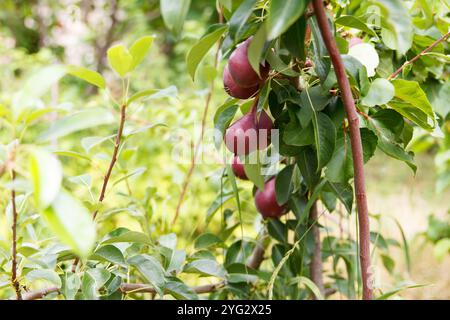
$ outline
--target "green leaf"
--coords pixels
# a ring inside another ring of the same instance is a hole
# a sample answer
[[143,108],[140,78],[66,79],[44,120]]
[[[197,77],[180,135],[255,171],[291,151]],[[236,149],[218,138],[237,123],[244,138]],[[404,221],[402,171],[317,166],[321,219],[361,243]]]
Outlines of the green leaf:
[[134,94],[128,99],[127,104],[128,105],[129,105],[133,102],[138,100],[142,98],[148,97],[160,91],[159,89],[147,89],[138,92]]
[[314,129],[312,122],[306,128],[300,128],[297,123],[293,123],[293,125],[289,124],[286,126],[283,132],[283,140],[286,144],[296,146],[307,146],[313,144],[315,140]]
[[287,226],[277,219],[270,219],[268,225],[268,232],[271,237],[282,243],[287,243],[288,239],[288,230]]
[[108,49],[107,54],[108,61],[112,69],[122,78],[132,69],[133,63],[133,57],[127,49],[123,44],[118,44]]
[[378,105],[382,105],[388,103],[394,97],[395,89],[391,82],[385,79],[381,78],[377,78],[370,85],[368,93],[362,99],[360,104],[371,107]]
[[59,138],[74,132],[90,128],[95,128],[101,125],[110,124],[115,122],[115,118],[112,113],[105,109],[101,108],[91,108],[73,114],[55,121],[49,129],[37,137],[38,141],[43,142],[48,141]]
[[172,250],[172,254],[170,260],[169,265],[167,268],[167,272],[172,273],[177,273],[181,272],[183,264],[184,264],[186,257],[186,252],[183,250],[174,250],[176,249]]
[[192,273],[198,273],[207,276],[213,276],[221,278],[225,278],[226,274],[226,272],[222,265],[221,265],[214,260],[208,259],[199,259],[191,262],[185,266],[185,272]]
[[62,242],[70,246],[74,252],[84,258],[89,255],[93,247],[96,237],[96,229],[90,212],[77,200],[64,191],[61,191],[53,201],[51,206],[42,212],[42,214],[50,228]]
[[30,172],[33,185],[35,202],[40,208],[45,209],[50,205],[60,192],[63,175],[62,167],[57,157],[47,151],[40,149],[34,150],[30,159]]
[[262,170],[259,151],[258,150],[246,156],[244,163],[244,171],[249,180],[253,182],[258,189],[263,190],[264,190],[264,186],[265,182],[264,177],[262,174]]
[[278,204],[282,205],[286,203],[294,189],[292,177],[295,165],[288,165],[280,171],[276,177],[275,183],[276,199]]
[[403,130],[404,122],[402,117],[398,113],[393,110],[387,109],[382,109],[368,119],[365,119],[367,126],[378,138],[378,148],[388,155],[396,159],[403,161],[415,172],[417,168],[414,162],[414,153],[405,151],[404,147],[399,142],[400,136]]
[[221,37],[226,30],[227,30],[227,26],[218,24],[211,27],[209,32],[197,41],[187,54],[186,61],[188,72],[194,82],[197,69],[199,65],[205,56],[213,46]]
[[309,147],[303,148],[302,152],[298,155],[297,164],[299,168],[305,182],[309,189],[313,189],[320,179],[320,172],[318,169],[317,158],[313,149]]
[[251,15],[254,7],[257,1],[258,0],[244,0],[240,5],[234,12],[229,21],[229,33],[232,38],[236,40],[241,38],[246,25],[248,19]]
[[307,288],[313,293],[317,300],[324,300],[324,298],[320,292],[320,291],[316,284],[309,279],[303,276],[299,276],[289,280],[289,284],[292,284],[303,285]]
[[86,153],[89,153],[90,149],[91,149],[95,146],[100,144],[115,137],[117,135],[113,134],[115,135],[105,136],[107,137],[95,136],[83,138],[81,141],[81,144]]
[[260,65],[261,59],[266,41],[266,31],[265,24],[260,26],[260,27],[253,37],[248,48],[248,59],[250,64],[255,72],[260,76]]
[[81,287],[85,300],[98,300],[98,290],[104,286],[111,276],[110,272],[104,269],[95,268],[93,269],[88,269],[84,274],[82,281]]
[[102,239],[101,244],[119,243],[123,242],[136,243],[150,244],[151,242],[149,237],[145,234],[141,232],[133,231],[129,230],[125,228],[118,228],[110,233]]
[[163,295],[163,289],[166,283],[164,272],[160,262],[153,257],[146,254],[138,255],[128,259],[128,263],[136,268],[142,275],[148,283],[150,283],[161,296]]
[[295,23],[304,12],[306,8],[308,1],[304,0],[272,0],[270,4],[268,17],[267,18],[267,39],[271,40],[276,38],[285,32],[289,27]]
[[197,250],[202,249],[203,249],[215,246],[222,244],[222,240],[218,237],[215,235],[211,233],[204,233],[199,236],[195,241],[194,245]]
[[175,233],[171,233],[169,234],[163,235],[158,238],[158,244],[162,246],[163,247],[168,248],[172,250],[176,249],[177,239],[177,237]]
[[135,41],[130,48],[129,51],[133,59],[130,69],[130,71],[132,70],[142,62],[150,49],[153,42],[154,38],[153,36],[144,36]]
[[333,122],[331,120],[326,114],[322,113],[315,113],[314,111],[313,122],[315,135],[316,149],[318,161],[318,168],[319,170],[325,166],[329,162],[332,157],[334,151],[336,139],[336,129]]
[[217,132],[214,137],[215,145],[218,150],[223,141],[223,137],[227,128],[228,128],[236,113],[239,107],[239,106],[235,104],[229,105],[230,104],[225,104],[217,109],[214,119],[214,127]]
[[330,103],[332,96],[325,90],[323,90],[321,86],[316,86],[306,89],[308,90],[303,90],[300,96],[302,106],[308,106],[311,110],[311,108],[316,111],[321,111]]
[[[337,138],[334,152],[325,172],[325,175],[328,181],[333,182],[346,184],[353,176],[353,167],[352,150],[349,136],[341,134]],[[365,128],[360,129],[363,148],[363,154],[365,164],[373,155],[377,145],[377,136],[369,130]]]
[[28,281],[32,282],[38,280],[44,280],[54,285],[60,289],[62,285],[61,280],[59,276],[54,270],[46,269],[34,269],[27,273],[26,277]]
[[303,61],[306,59],[305,48],[305,41],[307,22],[305,17],[300,17],[286,32],[283,37],[283,41],[286,47],[293,56]]
[[270,50],[269,49],[266,56],[266,60],[269,64],[271,68],[272,69],[280,73],[290,77],[298,77],[300,74],[296,71],[293,70],[292,66],[289,65],[284,62],[274,51]]
[[73,66],[68,66],[68,74],[77,77],[81,79],[102,89],[106,88],[105,87],[105,81],[102,75],[97,72],[83,67]]
[[122,253],[118,248],[113,245],[106,245],[97,249],[94,253],[90,258],[95,260],[98,259],[102,261],[105,261],[113,263],[121,266],[125,266],[126,263],[124,257]]
[[430,103],[425,93],[416,81],[411,81],[399,79],[391,81],[395,88],[395,98],[387,104],[388,106],[395,110],[424,129],[430,131],[435,127],[435,117]]
[[324,82],[330,70],[331,66],[330,60],[323,57],[329,56],[327,49],[325,45],[315,17],[309,18],[309,24],[311,28],[312,38],[313,39],[312,44],[312,58],[314,63],[314,67],[317,74],[322,82]]
[[81,282],[80,278],[78,274],[66,272],[63,279],[64,282],[63,287],[63,292],[62,292],[66,300],[74,300],[77,293],[81,286]]
[[160,8],[163,19],[166,26],[178,39],[181,33],[183,28],[184,22],[188,13],[191,1],[192,0],[160,0]]
[[177,280],[172,280],[167,282],[165,289],[165,293],[172,295],[175,299],[182,300],[198,300],[198,297],[196,293],[189,287],[181,281],[175,278]]
[[347,15],[343,15],[338,18],[335,21],[336,24],[354,29],[357,29],[363,31],[368,34],[376,38],[378,38],[378,36],[374,30],[368,26],[368,25],[358,18],[354,16]]
[[327,182],[327,183],[324,188],[324,190],[330,190],[341,202],[345,207],[348,213],[351,214],[352,210],[353,200],[353,190],[350,184],[343,184],[339,183]]
[[401,0],[379,0],[375,1],[373,0],[372,3],[380,7],[382,12],[381,11],[382,24],[384,21],[385,28],[382,29],[381,35],[384,43],[390,48],[398,51],[399,54],[404,55],[411,47],[413,40],[413,36],[414,32],[410,14],[403,1]]
[[389,291],[376,298],[376,300],[386,300],[392,296],[396,295],[398,293],[407,289],[423,287],[426,285],[422,284],[412,284],[410,285],[404,285]]
[[12,107],[14,118],[16,119],[39,98],[49,91],[54,84],[58,82],[67,72],[67,67],[60,65],[54,65],[46,67],[40,68],[32,72],[31,76],[27,78],[25,82],[13,97],[12,102]]

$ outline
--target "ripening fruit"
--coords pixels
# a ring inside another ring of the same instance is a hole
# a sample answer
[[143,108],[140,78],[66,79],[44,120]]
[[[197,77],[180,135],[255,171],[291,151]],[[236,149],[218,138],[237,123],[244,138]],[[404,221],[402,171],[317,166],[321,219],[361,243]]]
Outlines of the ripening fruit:
[[[258,130],[258,150],[262,150],[266,148],[270,145],[271,141],[271,131],[273,128],[273,122],[272,120],[267,113],[263,110],[262,110],[260,114],[257,126]],[[261,131],[264,130],[266,131]]]
[[254,199],[256,208],[261,215],[265,218],[278,218],[287,213],[288,209],[286,204],[281,206],[277,203],[276,199],[275,186],[275,177],[265,183],[264,191],[258,190],[256,191]]
[[233,172],[235,176],[243,180],[248,180],[248,177],[246,176],[243,163],[241,162],[238,156],[235,156],[233,159],[231,167]]
[[230,151],[237,155],[246,155],[252,152],[257,149],[257,128],[255,122],[255,112],[249,112],[241,118],[235,122],[226,130],[225,135],[225,144]]
[[361,38],[357,37],[353,37],[348,41],[349,47],[350,48],[358,44],[364,43],[363,42],[363,40]]
[[234,51],[231,55],[228,63],[230,76],[234,79],[235,83],[241,87],[246,88],[253,87],[266,79],[268,75],[270,67],[267,62],[264,66],[260,64],[260,73],[261,77],[254,71],[248,59],[248,47],[252,38],[248,38],[248,39],[239,45]]
[[266,148],[270,145],[271,131],[270,131],[273,127],[273,123],[271,119],[263,109],[257,122],[256,111],[254,107],[251,111],[235,122],[226,130],[224,140],[227,148],[236,155],[246,155],[258,149],[261,150]]
[[227,93],[231,96],[235,98],[242,99],[247,99],[254,95],[258,90],[259,87],[258,84],[252,87],[245,88],[238,86],[231,76],[229,72],[229,69],[227,64],[224,69],[223,78],[224,88]]

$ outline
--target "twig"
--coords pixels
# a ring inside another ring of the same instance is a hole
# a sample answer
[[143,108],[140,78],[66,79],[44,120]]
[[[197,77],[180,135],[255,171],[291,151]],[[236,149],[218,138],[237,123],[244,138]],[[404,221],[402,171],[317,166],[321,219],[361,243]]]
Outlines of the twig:
[[[127,105],[123,104],[120,109],[120,120],[115,142],[112,156],[107,172],[104,177],[100,195],[98,201],[100,203],[102,203],[105,197],[107,186],[112,173],[112,171],[116,162],[121,142],[124,126],[126,118],[126,109]],[[72,272],[75,272],[80,258],[76,258],[72,265]],[[93,214],[93,220],[95,220],[98,213],[98,209],[96,209]]]
[[[310,266],[310,275],[311,279],[316,285],[323,296],[325,295],[325,292],[322,271],[323,273],[322,258],[321,247],[320,230],[317,224],[314,223],[311,230],[314,240],[314,250],[311,259]],[[314,222],[318,220],[318,215],[317,202],[316,200],[310,210],[309,219]]]
[[360,250],[361,273],[363,285],[363,299],[368,300],[372,299],[373,293],[370,274],[370,229],[367,200],[365,188],[365,183],[363,154],[361,136],[359,126],[359,120],[350,86],[342,60],[334,38],[331,32],[325,12],[322,0],[313,0],[313,5],[319,28],[333,64],[346,113],[349,122],[354,172],[354,180],[359,226]]
[[[18,214],[16,206],[16,195],[14,187],[11,192],[12,214],[13,214],[12,233],[12,270],[11,281],[15,291],[17,300],[22,300],[22,296],[19,282],[17,279],[17,222]],[[15,170],[11,170],[12,178],[13,183],[14,183],[16,176]]]
[[[112,171],[117,160],[118,152],[120,147],[124,126],[126,118],[126,104],[123,104],[120,109],[120,121],[118,130],[116,136],[112,157],[106,174],[104,177],[103,183],[100,195],[98,201],[100,204],[105,199],[106,190]],[[98,213],[98,208],[93,215],[93,219],[95,219]]]
[[48,287],[50,288],[46,288],[39,290],[35,291],[31,291],[23,294],[23,300],[34,300],[41,299],[48,295],[52,293],[59,292],[59,288],[57,287]]
[[[195,147],[194,155],[193,155],[189,169],[182,186],[182,190],[179,197],[175,212],[175,215],[171,224],[175,224],[178,217],[188,187],[190,182],[191,177],[194,171],[198,155],[203,138],[205,129],[207,116],[209,107],[214,89],[214,78],[210,85],[209,91],[206,98],[205,105],[202,118],[201,129],[201,133],[199,138]],[[221,41],[219,41],[216,52],[215,56],[214,67],[217,68],[219,60]],[[222,12],[223,11],[219,10],[219,19],[221,24],[223,21],[223,17]]]
[[434,42],[428,47],[426,48],[412,59],[407,61],[399,68],[387,78],[390,80],[396,77],[406,66],[411,64],[413,63],[420,58],[429,51],[431,50],[440,43],[446,39],[450,36],[450,30],[449,32]]
[[[139,283],[134,284],[132,283],[123,283],[120,287],[121,292],[125,294],[130,293],[156,293],[155,289],[147,284]],[[23,300],[34,300],[41,299],[50,294],[55,293],[61,290],[57,287],[50,287],[39,290],[26,293],[23,296]],[[195,293],[200,294],[206,293],[213,292],[221,288],[226,284],[222,281],[217,283],[197,286],[191,288]]]
[[247,264],[247,266],[256,270],[260,268],[260,266],[264,259],[265,249],[263,244],[264,240],[268,237],[267,229],[264,229],[261,236],[259,241],[257,241],[257,242],[250,257],[249,261]]

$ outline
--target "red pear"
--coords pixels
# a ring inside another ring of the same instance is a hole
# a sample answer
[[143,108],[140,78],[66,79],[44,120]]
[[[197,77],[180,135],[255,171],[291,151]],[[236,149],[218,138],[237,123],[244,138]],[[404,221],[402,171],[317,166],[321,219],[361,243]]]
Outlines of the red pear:
[[223,78],[224,88],[227,93],[231,96],[235,98],[242,99],[247,99],[254,95],[258,90],[259,87],[258,84],[252,87],[245,88],[238,86],[231,76],[229,72],[229,68],[227,64],[224,69]]
[[246,176],[243,163],[241,162],[238,156],[235,156],[233,159],[231,167],[233,172],[235,176],[243,180],[248,180],[248,177]]
[[246,155],[252,152],[257,149],[257,128],[255,122],[255,113],[251,111],[246,114],[241,118],[235,122],[226,130],[225,135],[225,144],[230,151],[237,155]]
[[263,81],[267,78],[270,68],[268,62],[264,66],[260,64],[260,76],[254,71],[248,59],[248,47],[252,38],[248,38],[248,39],[239,45],[234,51],[231,55],[228,63],[229,65],[229,70],[230,74],[238,86],[246,88],[253,87],[259,84],[259,82]]
[[256,191],[254,199],[256,208],[261,215],[265,218],[278,218],[287,213],[288,212],[288,208],[286,204],[281,206],[277,203],[276,199],[275,186],[275,177],[265,183],[264,191],[258,190]]
[[269,115],[264,111],[266,110],[262,110],[260,114],[257,127],[258,131],[258,150],[262,150],[266,148],[270,145],[271,141],[271,131],[273,128],[273,122]]

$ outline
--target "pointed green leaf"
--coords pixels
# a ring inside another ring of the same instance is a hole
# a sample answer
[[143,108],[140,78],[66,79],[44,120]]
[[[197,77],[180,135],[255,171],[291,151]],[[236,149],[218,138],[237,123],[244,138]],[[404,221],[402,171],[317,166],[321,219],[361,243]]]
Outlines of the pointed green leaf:
[[73,66],[68,66],[68,74],[77,77],[81,79],[102,89],[106,88],[105,87],[105,81],[102,75],[97,72],[83,67]]
[[123,44],[118,44],[108,49],[107,54],[108,61],[112,69],[122,78],[132,69],[133,63],[133,57],[127,49]]
[[226,30],[227,30],[227,26],[223,25],[215,25],[211,27],[210,32],[205,35],[197,41],[197,42],[189,51],[186,58],[186,62],[189,73],[193,81],[195,78],[196,72],[199,65],[205,56],[213,46],[221,37]]

